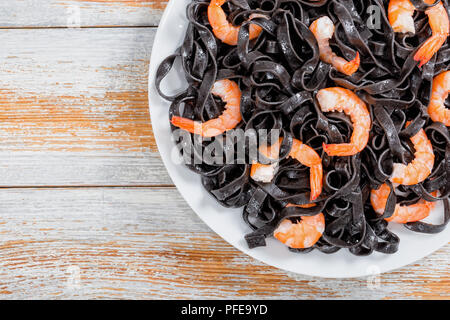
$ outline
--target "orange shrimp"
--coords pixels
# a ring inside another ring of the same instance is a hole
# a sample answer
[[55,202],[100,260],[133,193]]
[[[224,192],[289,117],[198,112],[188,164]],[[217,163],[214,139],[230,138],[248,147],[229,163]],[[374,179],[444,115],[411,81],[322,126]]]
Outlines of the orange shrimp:
[[450,71],[445,71],[434,78],[433,83],[432,93],[430,101],[428,108],[428,113],[433,121],[442,123],[448,127],[450,124],[450,110],[446,109],[445,105],[445,101],[450,93]]
[[[251,168],[250,176],[256,181],[266,183],[270,183],[274,177],[278,169],[278,163],[276,162],[272,164],[266,165],[258,163],[254,161]],[[278,158],[282,140],[280,137],[279,140],[270,146],[262,145],[260,146],[259,151],[262,154],[267,158],[274,160]]]
[[172,117],[171,122],[173,125],[189,132],[200,135],[204,137],[214,137],[234,128],[241,122],[242,118],[240,111],[240,106],[241,92],[238,85],[234,81],[228,80],[222,80],[215,82],[211,92],[211,94],[221,97],[224,102],[226,102],[225,111],[217,118],[209,120],[203,123],[194,121],[193,120],[177,116]]
[[354,155],[363,150],[368,143],[371,126],[371,117],[365,103],[354,93],[350,90],[338,87],[320,89],[317,95],[317,99],[323,112],[329,112],[336,111],[343,112],[348,115],[353,123],[353,131],[350,143],[344,144],[323,144],[324,151],[330,156],[349,156]]
[[[449,35],[450,27],[450,23],[448,14],[442,2],[440,2],[435,6],[430,8],[425,11],[429,19],[429,23],[432,31],[432,35],[419,49],[415,55],[414,58],[415,61],[420,61],[420,67],[427,63],[439,50],[445,42]],[[425,0],[426,3],[429,4],[433,3],[433,0]]]
[[291,248],[298,249],[310,248],[320,239],[325,229],[325,219],[323,213],[320,213],[314,216],[305,216],[301,217],[301,221],[294,223],[289,219],[284,219],[282,222],[274,232],[274,237]]
[[314,21],[311,25],[310,29],[314,35],[318,43],[320,55],[320,59],[326,63],[330,64],[334,67],[340,72],[349,76],[356,72],[358,70],[360,63],[360,56],[358,51],[355,58],[355,59],[349,62],[343,58],[336,55],[332,50],[329,44],[329,40],[333,37],[335,31],[335,27],[331,19],[327,16],[324,16]]
[[[426,201],[422,199],[415,204],[407,206],[401,206],[400,204],[396,204],[394,211],[394,214],[389,218],[384,219],[389,222],[393,221],[394,222],[404,224],[406,223],[419,221],[429,216],[431,210],[435,208],[435,203]],[[384,213],[385,208],[390,191],[388,184],[384,184],[377,190],[372,190],[370,200],[375,212],[381,215]],[[435,196],[438,194],[434,191],[433,195]]]
[[416,9],[412,3],[408,0],[390,0],[388,8],[388,18],[391,25],[394,31],[400,33],[415,33],[415,28],[413,16]]
[[[278,240],[290,247],[298,249],[311,247],[319,240],[323,233],[325,228],[325,222],[324,215],[322,213],[311,217],[302,217],[300,222],[296,223],[292,223],[290,219],[285,219],[274,232],[274,237]],[[310,179],[311,189],[311,201],[316,199],[321,194],[322,188],[322,176],[323,176],[321,159],[317,153],[311,148],[305,145],[298,140],[294,138],[292,149],[289,156],[294,158],[303,164],[311,167],[311,175]],[[267,165],[257,163],[253,163],[251,170],[251,176],[254,180],[267,183],[272,180],[278,168],[278,163]],[[270,159],[275,159],[278,157],[282,141],[282,137],[279,140],[270,146],[261,146],[259,150],[264,156]],[[317,205],[313,203],[301,205],[288,204],[287,207],[293,207],[310,208]]]
[[[420,61],[419,67],[421,67],[425,64],[432,58],[434,54],[438,52],[448,37],[450,29],[450,24],[448,14],[442,2],[440,2],[436,5],[429,8],[425,11],[429,19],[429,23],[432,31],[432,36],[426,41],[422,45],[416,53],[414,57],[414,61]],[[415,11],[415,7],[410,0],[390,0],[388,10],[388,17],[392,27],[395,32],[408,33],[415,33],[415,29],[413,16]],[[430,4],[434,3],[434,0],[424,0],[425,3]]]
[[[404,185],[414,185],[423,181],[431,174],[434,164],[434,160],[435,158],[432,145],[426,135],[425,131],[422,128],[418,133],[410,138],[415,148],[415,154],[414,152],[415,159],[407,165],[399,163],[394,163],[393,168],[393,172],[390,179],[392,182]],[[408,126],[410,122],[407,122],[406,126]]]
[[[225,13],[221,7],[228,0],[211,0],[211,1],[208,7],[208,19],[210,24],[213,29],[214,35],[223,42],[230,45],[237,45],[238,40],[239,26],[234,26],[228,21]],[[249,26],[249,39],[251,40],[257,38],[261,32],[262,28],[254,23]],[[253,14],[249,16],[250,20],[258,17],[267,17],[261,14]]]
[[[310,197],[311,201],[315,200],[321,194],[322,190],[323,170],[321,157],[315,152],[315,150],[296,139],[293,139],[293,144],[289,156],[297,160],[304,165],[310,168],[310,179],[311,193]],[[258,163],[253,163],[252,166],[250,175],[254,180],[267,183],[272,180],[276,172],[278,164],[265,165]],[[264,146],[260,147],[260,152],[268,158],[275,159],[278,157],[282,139],[281,137],[278,142],[269,147]]]

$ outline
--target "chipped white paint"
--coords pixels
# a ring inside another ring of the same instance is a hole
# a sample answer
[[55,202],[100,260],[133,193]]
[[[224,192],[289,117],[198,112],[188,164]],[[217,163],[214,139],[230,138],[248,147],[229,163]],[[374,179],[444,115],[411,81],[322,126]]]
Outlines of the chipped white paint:
[[0,298],[7,298],[185,298],[283,298],[287,299],[338,298],[428,298],[433,297],[450,298],[448,288],[450,278],[447,261],[450,250],[450,245],[416,264],[379,277],[379,286],[367,286],[367,279],[328,280],[290,274],[262,264],[236,250],[210,231],[187,206],[175,188],[105,188],[51,189],[0,190]]
[[[26,29],[0,30],[0,40],[2,44],[0,48],[0,72],[1,76],[0,89],[5,90],[21,91],[23,96],[29,93],[53,96],[83,96],[103,98],[107,92],[147,91],[148,64],[156,28],[93,28],[89,29]],[[97,101],[91,107],[96,112],[115,112],[114,106],[101,104]]]
[[[151,1],[141,0],[116,0],[104,1],[82,0],[4,0],[0,2],[0,26],[5,27],[66,27],[79,24],[82,26],[157,26],[167,1],[163,0],[155,0]],[[80,15],[78,19],[76,15]]]
[[0,186],[143,185],[171,184],[160,159],[151,132],[147,96],[148,61],[155,32],[155,28],[114,28],[110,29],[76,29],[0,30],[0,41],[4,44],[0,48],[0,170]]
[[41,186],[137,186],[164,185],[173,185],[159,157],[156,152],[121,152],[89,151],[83,152],[43,151],[19,151],[9,152],[5,150],[0,152],[0,187]]

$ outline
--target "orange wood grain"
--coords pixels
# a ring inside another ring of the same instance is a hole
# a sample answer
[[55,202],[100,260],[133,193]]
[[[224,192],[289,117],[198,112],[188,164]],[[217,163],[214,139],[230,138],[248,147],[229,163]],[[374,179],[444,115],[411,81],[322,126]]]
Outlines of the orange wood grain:
[[26,28],[35,27],[39,28],[52,27],[109,27],[114,26],[118,27],[123,26],[157,26],[164,10],[169,0],[9,0],[0,2],[0,28],[6,28],[10,27],[19,28]]
[[[11,0],[2,2],[0,15],[0,62],[0,299],[48,298],[53,299],[72,298],[97,299],[101,298],[162,299],[187,298],[239,298],[310,299],[339,298],[372,299],[450,299],[449,245],[415,264],[380,276],[380,287],[369,287],[369,278],[336,280],[313,278],[285,272],[265,265],[236,250],[213,232],[195,215],[172,185],[158,155],[149,120],[147,97],[148,67],[155,28],[131,28],[157,25],[166,1],[48,0]],[[74,8],[80,8],[80,26],[107,26],[112,28],[59,29],[45,27],[65,27]],[[149,185],[154,187],[122,188],[129,185]]]
[[[151,128],[148,107],[147,90],[122,92],[105,92],[104,97],[88,96],[48,96],[31,92],[0,90],[0,124],[1,134],[10,151],[72,151],[76,152],[94,150],[98,151],[107,150],[117,150],[127,152],[141,152],[146,150],[157,152],[156,144]],[[99,108],[103,109],[100,113]]]
[[[4,57],[0,70],[3,75],[0,84],[0,135],[3,147],[11,151],[68,151],[79,152],[93,150],[97,151],[157,152],[151,128],[148,105],[148,78],[149,58],[154,30],[155,29],[104,29],[97,32],[86,30],[26,30],[0,31],[0,40],[6,44],[2,50]],[[49,41],[53,43],[54,49],[48,45]]]
[[447,257],[450,253],[449,245],[419,262],[379,277],[379,285],[371,286],[371,278],[333,280],[309,277],[285,272],[259,262],[235,249],[209,230],[187,206],[175,188],[155,188],[121,189],[96,188],[92,189],[56,189],[0,190],[0,200],[2,212],[0,230],[0,256],[0,298],[77,298],[190,299],[194,298],[267,299],[340,299],[344,298],[365,299],[450,299],[450,274]]
[[33,186],[81,186],[172,185],[157,151],[151,127],[148,106],[148,71],[151,48],[156,28],[147,28],[39,29],[0,29],[0,40],[3,44],[0,49],[0,168],[0,187]]
[[[99,4],[107,6],[112,6],[121,5],[127,7],[139,7],[137,8],[145,7],[149,7],[155,9],[163,10],[166,6],[169,0],[156,0],[152,1],[144,0],[73,0],[80,5],[91,4]],[[60,1],[58,2],[61,4],[67,4],[67,1]]]

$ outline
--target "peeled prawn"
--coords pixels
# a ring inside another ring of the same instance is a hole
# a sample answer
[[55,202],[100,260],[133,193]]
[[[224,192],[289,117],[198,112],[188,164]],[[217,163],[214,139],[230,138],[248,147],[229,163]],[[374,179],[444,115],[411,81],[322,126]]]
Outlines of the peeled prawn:
[[211,93],[220,97],[226,103],[225,110],[218,118],[212,119],[202,123],[178,116],[173,116],[171,122],[173,125],[189,132],[200,135],[204,137],[212,137],[217,136],[229,130],[233,129],[241,122],[242,118],[240,111],[240,107],[241,91],[236,83],[230,80],[221,80],[214,83]]
[[[429,19],[429,23],[432,31],[432,35],[429,39],[425,41],[416,53],[414,57],[414,61],[420,61],[419,68],[425,64],[437,53],[444,43],[449,35],[450,27],[449,16],[442,2],[440,2],[432,7],[428,8],[425,12]],[[410,0],[391,0],[388,9],[388,17],[391,25],[395,32],[409,33],[415,33],[415,29],[413,17],[415,8]],[[424,0],[425,3],[429,4],[433,4],[435,0]]]
[[[208,19],[210,24],[213,29],[214,35],[223,42],[230,45],[237,45],[238,40],[239,26],[234,26],[228,21],[225,13],[221,6],[228,0],[211,0],[211,1],[208,7]],[[254,39],[258,37],[262,30],[260,26],[253,24],[249,25],[249,38],[250,40]],[[258,17],[265,17],[264,15],[258,14],[253,14],[248,18],[252,19]]]
[[359,52],[357,52],[355,59],[349,62],[343,58],[336,55],[332,50],[329,44],[329,40],[333,37],[335,31],[335,27],[331,19],[326,16],[324,16],[314,21],[311,25],[310,29],[314,35],[318,43],[320,54],[320,59],[326,63],[330,64],[334,67],[340,72],[349,76],[356,72],[358,70],[360,63],[360,59]]
[[[291,248],[299,249],[312,247],[321,237],[325,228],[325,221],[323,213],[319,213],[318,215],[309,217],[301,217],[301,221],[294,223],[289,219],[285,219],[274,232],[274,237]],[[321,158],[315,151],[298,140],[294,138],[292,148],[289,156],[296,159],[303,164],[311,168],[310,178],[311,192],[310,201],[314,200],[322,193],[322,179],[323,175]],[[256,181],[268,183],[273,179],[278,167],[278,163],[268,165],[264,165],[259,163],[252,163],[250,176]],[[282,139],[280,137],[279,140],[270,146],[261,146],[258,151],[270,159],[275,160],[279,155]],[[287,207],[299,207],[306,208],[315,207],[314,203],[302,205],[287,204]]]
[[440,74],[434,78],[433,82],[432,93],[430,101],[428,108],[428,113],[432,120],[436,122],[440,122],[446,125],[447,127],[450,126],[450,110],[446,109],[445,105],[445,101],[450,93],[450,71],[447,71]]
[[[422,128],[418,133],[411,138],[415,151],[414,156],[416,157],[407,165],[399,163],[394,163],[393,168],[393,172],[390,179],[392,182],[404,185],[414,185],[423,181],[431,174],[434,164],[434,160],[435,158],[432,145],[430,141],[427,137],[425,132]],[[410,125],[408,121],[407,126]]]
[[324,151],[330,156],[349,156],[354,155],[363,150],[368,143],[371,126],[371,117],[365,103],[354,93],[348,89],[337,87],[318,90],[317,99],[323,112],[331,112],[336,111],[343,112],[349,116],[353,124],[353,131],[350,143],[344,144],[323,144]]
[[415,33],[415,28],[413,16],[416,9],[412,3],[408,0],[390,0],[388,8],[388,18],[391,25],[394,31],[400,33]]
[[[393,172],[390,179],[395,185],[399,184],[406,185],[414,185],[423,181],[431,174],[434,164],[434,155],[432,145],[422,128],[418,133],[411,138],[415,151],[415,159],[407,165],[399,163],[394,163],[393,168]],[[394,213],[391,217],[385,220],[392,221],[399,223],[405,223],[419,221],[427,217],[435,206],[435,202],[428,202],[422,199],[415,204],[407,206],[396,205]],[[371,190],[371,203],[375,211],[379,214],[383,214],[390,191],[389,185],[384,184],[377,190]],[[411,123],[408,121],[406,127]]]
[[314,216],[305,216],[301,217],[301,221],[294,223],[289,219],[282,220],[282,222],[274,232],[274,237],[291,248],[298,249],[310,248],[320,239],[325,229],[325,219],[323,213],[320,213]]
[[[389,218],[384,219],[389,222],[393,221],[394,222],[403,224],[422,220],[429,216],[431,210],[435,208],[435,203],[426,201],[422,199],[415,204],[410,205],[406,206],[401,206],[400,204],[396,204],[394,214]],[[383,184],[378,190],[372,190],[371,193],[370,200],[375,212],[381,215],[384,213],[388,197],[390,192],[390,188],[387,184]]]
[[[415,55],[414,58],[415,61],[420,61],[419,67],[420,67],[427,63],[439,50],[445,42],[449,36],[450,26],[449,17],[447,12],[441,1],[437,5],[426,10],[425,12],[429,18],[429,23],[432,31],[432,35],[419,49]],[[425,0],[426,3],[429,4],[433,3],[433,0]]]
[[[322,193],[322,187],[323,171],[321,158],[315,151],[315,150],[296,139],[293,139],[293,144],[289,156],[297,160],[304,165],[310,168],[310,179],[311,193],[310,197],[311,201],[316,199]],[[252,166],[250,175],[254,180],[267,183],[271,181],[275,175],[278,164],[265,165],[258,163],[254,163]],[[282,138],[280,140],[269,147],[264,146],[260,147],[260,152],[267,157],[271,159],[276,159],[279,154]]]
[[[270,183],[274,177],[278,169],[278,164],[277,162],[267,165],[261,164],[256,162],[252,163],[250,175],[255,181],[266,183]],[[262,145],[260,146],[259,151],[262,154],[267,158],[274,160],[278,158],[282,140],[280,137],[277,141],[270,146]]]

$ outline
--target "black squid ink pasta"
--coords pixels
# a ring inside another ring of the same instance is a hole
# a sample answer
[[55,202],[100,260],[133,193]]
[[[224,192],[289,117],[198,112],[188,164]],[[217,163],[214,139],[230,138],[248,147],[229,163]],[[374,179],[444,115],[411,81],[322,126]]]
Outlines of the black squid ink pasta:
[[[412,232],[433,234],[443,231],[450,218],[450,133],[445,123],[431,120],[427,107],[432,101],[433,78],[449,70],[450,46],[447,39],[429,61],[421,66],[415,57],[420,47],[432,34],[427,10],[441,4],[449,15],[450,11],[448,0],[434,1],[413,0],[415,33],[394,32],[388,17],[389,0],[229,0],[220,5],[232,25],[239,26],[236,45],[230,45],[216,37],[208,17],[209,0],[193,0],[187,7],[186,16],[189,23],[184,40],[180,47],[160,64],[156,77],[156,87],[161,96],[171,102],[168,121],[175,116],[202,122],[217,118],[225,111],[225,104],[219,96],[210,93],[216,81],[228,79],[238,84],[241,94],[239,107],[241,120],[234,128],[246,132],[252,130],[280,130],[282,138],[277,169],[271,182],[259,182],[251,178],[252,159],[247,156],[245,163],[206,163],[201,160],[202,153],[213,140],[206,139],[196,144],[199,135],[191,133],[182,143],[196,146],[189,156],[193,161],[185,165],[200,176],[203,187],[222,205],[229,208],[242,208],[242,218],[253,231],[245,236],[250,248],[267,245],[265,239],[272,236],[283,220],[288,219],[293,223],[323,213],[326,226],[319,241],[303,248],[287,246],[293,252],[306,253],[316,249],[329,254],[345,249],[358,256],[371,255],[374,251],[392,255],[398,250],[400,238],[388,229],[388,222],[398,206],[443,202],[444,210],[441,224],[431,224],[420,221],[408,222],[403,225]],[[348,143],[354,129],[352,120],[344,112],[322,112],[317,99],[319,89],[341,87],[352,91],[366,104],[371,120],[369,139],[363,150],[350,156],[329,156],[322,145]],[[395,163],[409,164],[414,161],[416,149],[410,138],[423,131],[432,145],[434,164],[429,175],[419,183],[408,185],[397,184],[390,181]],[[338,71],[334,65],[322,61],[318,42],[310,27],[313,22],[323,16],[329,17],[336,27],[329,45],[337,55],[350,61],[360,54],[359,69],[350,76]],[[288,156],[295,140],[299,140],[313,149],[321,157],[323,169],[322,191],[310,207],[310,168]],[[173,67],[178,59],[188,84],[187,90],[168,97],[160,88],[160,84]],[[389,190],[383,214],[377,213],[371,204],[371,191],[377,189],[386,184]],[[258,26],[262,31],[253,40],[251,26]],[[449,100],[443,100],[444,107],[449,108]],[[258,141],[259,146],[273,141]],[[214,139],[225,137],[223,132]],[[225,149],[216,152],[228,153]]]

